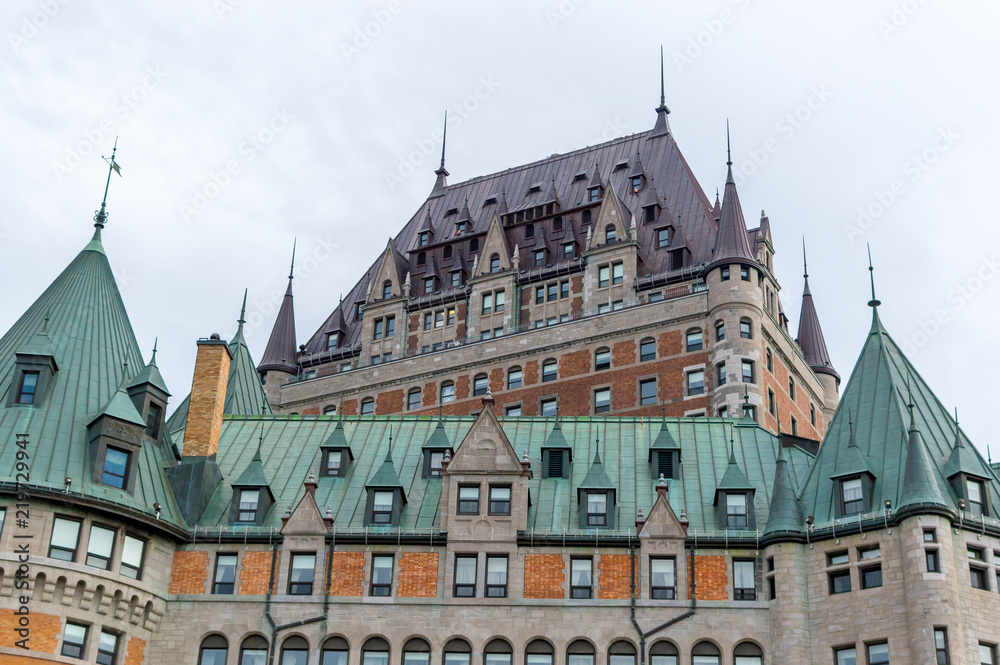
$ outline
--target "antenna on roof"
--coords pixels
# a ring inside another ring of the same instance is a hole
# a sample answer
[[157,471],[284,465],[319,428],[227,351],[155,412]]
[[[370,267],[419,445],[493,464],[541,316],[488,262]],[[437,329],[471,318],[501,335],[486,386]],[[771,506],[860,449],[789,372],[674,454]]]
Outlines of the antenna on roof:
[[871,299],[868,303],[869,307],[877,308],[881,303],[876,297],[874,281],[872,259],[871,260],[870,244],[866,244],[868,251],[869,267],[871,286]]
[[106,186],[100,210],[95,212],[94,220],[95,226],[98,230],[103,229],[107,221],[108,215],[106,208],[106,201],[109,188],[111,173],[113,171],[121,175],[120,167],[115,159],[117,144],[117,137],[116,137],[111,158],[102,157],[109,165],[109,170],[106,183]]

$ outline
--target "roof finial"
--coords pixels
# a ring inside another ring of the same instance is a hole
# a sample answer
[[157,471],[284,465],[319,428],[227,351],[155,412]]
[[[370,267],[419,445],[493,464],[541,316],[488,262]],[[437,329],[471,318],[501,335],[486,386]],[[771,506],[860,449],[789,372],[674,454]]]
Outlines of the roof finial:
[[[661,43],[660,55],[661,65],[661,95],[660,106],[666,110],[665,99],[664,67],[663,48]],[[665,112],[669,113],[669,109]]]
[[107,221],[108,215],[106,208],[106,201],[109,188],[111,173],[113,171],[121,175],[120,167],[115,160],[117,144],[117,136],[116,138],[111,158],[102,157],[109,165],[109,170],[106,183],[106,186],[100,210],[95,212],[94,220],[95,226],[98,230],[103,229]]
[[447,109],[444,116],[444,124],[442,140],[442,152],[440,165],[440,169],[443,170],[445,169],[445,151],[446,145],[447,123]]
[[386,456],[385,461],[388,462],[392,461],[391,455],[392,441],[392,425],[390,421],[389,430],[389,434],[388,447]]
[[808,278],[807,262],[806,253],[806,248],[804,234],[802,238],[803,258],[804,274],[804,278]]
[[869,267],[871,286],[871,299],[868,303],[869,307],[877,308],[881,303],[876,297],[874,281],[873,268],[870,249],[870,244],[865,243],[868,249]]
[[731,422],[730,425],[730,463],[735,462],[735,451],[734,432],[734,428]]
[[262,444],[264,436],[264,422],[263,417],[265,414],[265,410],[263,406],[261,408],[261,414],[259,435],[257,451],[254,459],[261,461]]
[[[156,366],[156,356],[158,344],[158,336],[154,340],[154,346],[151,358],[150,365]],[[957,409],[956,412],[957,415]]]
[[291,261],[289,278],[290,282],[293,278],[294,272],[294,263],[297,244],[297,236],[293,240],[293,249]]
[[248,289],[245,288],[244,297],[241,309],[240,318],[239,316],[238,322],[239,332],[241,332],[245,323],[245,314]]
[[731,155],[730,132],[729,124],[729,120],[727,117],[727,166],[732,166]]

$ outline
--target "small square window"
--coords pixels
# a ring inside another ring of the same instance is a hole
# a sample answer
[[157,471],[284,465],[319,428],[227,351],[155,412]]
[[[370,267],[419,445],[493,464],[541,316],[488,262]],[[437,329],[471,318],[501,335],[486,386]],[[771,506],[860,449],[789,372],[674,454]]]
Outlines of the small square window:
[[558,398],[549,398],[541,400],[540,405],[541,416],[546,417],[554,416],[558,415]]
[[[980,665],[997,665],[997,645],[979,642],[979,661]],[[888,659],[884,662],[888,663]]]
[[859,571],[860,580],[862,589],[868,589],[882,587],[882,573],[881,566],[872,566],[870,567],[860,568]]
[[687,394],[690,396],[703,394],[705,391],[704,374],[704,370],[689,371],[686,376],[687,386]]
[[459,486],[458,506],[457,510],[458,514],[479,515],[479,486]]
[[923,541],[926,543],[933,543],[937,542],[936,535],[936,530],[932,529],[925,529],[923,532]]
[[505,417],[517,417],[521,416],[522,412],[522,406],[519,404],[515,405],[505,406]]
[[889,656],[889,648],[887,643],[883,642],[882,643],[870,644],[866,646],[868,660],[866,665],[887,665],[890,663]]
[[838,572],[829,574],[829,591],[831,595],[850,592],[851,590],[850,570],[844,570]]
[[862,548],[858,548],[858,560],[863,561],[881,558],[880,545],[871,546]]
[[835,665],[858,665],[857,660],[857,653],[855,647],[850,647],[846,648],[835,649]]
[[662,301],[664,298],[663,291],[656,291],[654,292],[650,292],[648,296],[648,302],[653,303]]

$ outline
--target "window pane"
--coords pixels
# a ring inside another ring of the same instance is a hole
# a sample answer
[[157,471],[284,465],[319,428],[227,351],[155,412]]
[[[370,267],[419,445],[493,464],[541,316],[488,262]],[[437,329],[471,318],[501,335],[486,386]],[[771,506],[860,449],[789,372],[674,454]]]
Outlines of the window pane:
[[511,654],[499,653],[485,653],[485,665],[510,665],[511,661]]
[[856,649],[852,648],[842,649],[836,651],[836,665],[857,665]]
[[[427,652],[407,651],[403,653],[403,665],[429,665],[430,659],[430,654]],[[335,664],[338,665],[346,665],[346,651],[345,653],[345,662]],[[324,661],[323,665],[327,665]]]
[[487,562],[487,584],[492,585],[501,585],[506,584],[507,576],[507,559],[504,557],[488,557]]
[[281,665],[307,665],[308,657],[308,650],[292,649],[283,649],[281,657]]
[[61,652],[62,655],[74,658],[81,658],[83,654],[83,647],[86,641],[87,627],[80,625],[67,622],[64,630],[63,645]]
[[226,665],[228,649],[219,647],[221,648],[202,648],[201,652],[201,656],[199,661],[199,665]]
[[640,404],[644,405],[656,403],[657,399],[656,380],[648,380],[640,382]]
[[241,656],[240,665],[265,665],[267,658],[267,649],[241,649]]
[[458,557],[456,560],[456,565],[455,580],[456,584],[475,584],[476,580],[476,557]]
[[444,661],[445,665],[469,665],[471,654],[466,652],[445,652],[444,657]]
[[755,587],[755,566],[754,562],[748,561],[736,561],[734,564],[734,575],[735,579],[734,584],[736,588],[747,589]]
[[571,586],[591,586],[592,564],[592,560],[588,559],[573,559],[571,563]]
[[121,561],[120,573],[136,580],[142,565],[145,541],[126,535],[124,538]]
[[54,522],[51,540],[50,558],[58,559],[68,561],[72,560],[78,541],[80,523],[75,521],[60,518],[56,518]]
[[542,416],[553,416],[557,415],[558,406],[558,402],[554,398],[549,400],[545,400],[541,402],[541,406]]
[[651,564],[652,585],[655,587],[673,587],[675,584],[675,561],[672,559],[652,559]]
[[384,585],[388,585],[392,583],[393,564],[393,557],[389,556],[373,556],[372,573],[372,584]]
[[389,653],[384,651],[363,651],[363,665],[388,665]]
[[538,654],[530,653],[526,655],[526,665],[553,665],[553,658],[551,654]]
[[868,653],[868,665],[884,665],[889,663],[889,649],[887,644],[883,643],[879,644],[868,645],[867,649]]
[[603,413],[610,410],[610,405],[611,393],[610,389],[601,389],[595,391],[595,413]]
[[90,566],[107,569],[112,552],[115,534],[115,531],[94,525],[92,525],[90,532],[90,537],[88,543],[86,564]]
[[635,665],[635,655],[613,654],[609,654],[609,665]]
[[123,451],[110,447],[106,449],[104,466],[101,483],[103,484],[122,489],[124,488],[129,459],[129,454]]
[[373,499],[373,506],[375,511],[380,512],[387,512],[391,511],[393,503],[393,492],[385,491],[375,491]]
[[594,665],[594,654],[567,654],[567,665]]

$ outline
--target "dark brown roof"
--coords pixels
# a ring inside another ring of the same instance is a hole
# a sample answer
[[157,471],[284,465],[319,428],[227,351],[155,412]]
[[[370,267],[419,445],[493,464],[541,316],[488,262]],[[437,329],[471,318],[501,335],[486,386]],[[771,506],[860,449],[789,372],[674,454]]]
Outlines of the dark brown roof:
[[727,263],[735,263],[757,265],[755,252],[751,249],[746,226],[739,199],[730,163],[728,167],[727,179],[721,208],[718,231],[716,237],[712,260],[706,270]]
[[828,374],[840,379],[839,375],[833,367],[829,355],[809,286],[807,270],[805,270],[805,249],[803,245],[804,261],[804,288],[800,313],[797,340],[806,361],[815,372]]
[[[257,368],[262,371],[275,370],[297,373],[297,358],[292,287],[294,263],[294,251],[293,249],[292,270],[289,275],[287,288],[277,315],[276,320],[260,363]],[[342,321],[342,317],[331,317],[327,325],[338,326]]]

